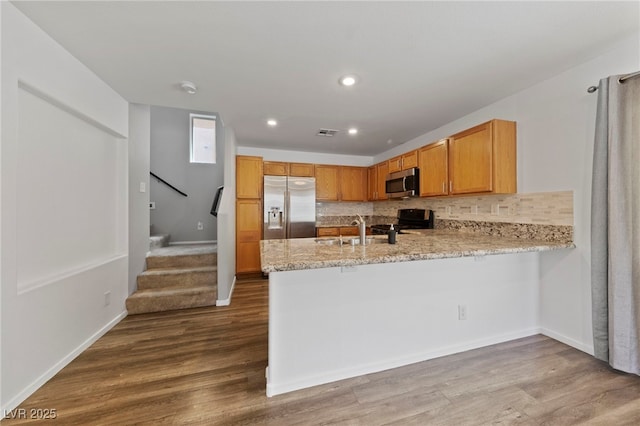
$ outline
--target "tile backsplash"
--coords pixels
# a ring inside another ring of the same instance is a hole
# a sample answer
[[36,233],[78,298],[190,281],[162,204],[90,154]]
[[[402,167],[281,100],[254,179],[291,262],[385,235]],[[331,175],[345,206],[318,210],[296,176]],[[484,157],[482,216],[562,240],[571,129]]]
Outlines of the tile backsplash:
[[396,200],[372,202],[332,203],[325,202],[316,204],[317,221],[322,222],[324,218],[342,216],[351,217],[360,214],[364,216],[376,216],[395,217],[398,209],[403,208],[421,208],[434,210],[437,219],[466,221],[516,223],[550,225],[573,226],[573,191],[568,191],[538,193],[432,198],[414,198],[403,200]]

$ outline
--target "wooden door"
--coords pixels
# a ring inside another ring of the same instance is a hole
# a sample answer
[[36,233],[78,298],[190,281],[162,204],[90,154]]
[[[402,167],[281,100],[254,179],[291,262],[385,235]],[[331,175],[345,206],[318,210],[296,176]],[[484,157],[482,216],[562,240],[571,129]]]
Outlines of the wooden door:
[[260,272],[261,268],[259,243],[262,238],[262,204],[260,200],[256,199],[243,199],[236,202],[236,273]]
[[412,168],[418,167],[418,154],[417,150],[415,150],[408,153],[403,154],[402,157],[402,170],[406,170]]
[[340,172],[340,199],[343,201],[367,201],[367,169],[363,167],[342,166]]
[[388,162],[384,162],[377,165],[377,200],[387,200],[388,198],[386,194],[386,180],[389,173],[388,168]]
[[368,168],[367,173],[367,186],[368,190],[367,195],[367,199],[370,201],[377,200],[377,192],[378,188],[377,179],[377,168],[375,165]]
[[319,165],[315,165],[316,189],[316,199],[324,201],[339,201],[339,166]]
[[420,196],[439,196],[448,194],[448,142],[447,139],[428,145],[420,149],[418,153],[418,164],[420,176]]
[[282,176],[287,176],[289,173],[289,164],[284,162],[271,162],[265,161],[263,164],[263,175]]
[[493,188],[493,165],[492,134],[491,121],[465,131],[451,137],[449,144],[449,194],[457,194],[491,192]]
[[392,173],[394,172],[401,171],[402,169],[402,156],[400,155],[401,156],[394,157],[388,160],[388,173]]
[[241,199],[259,199],[262,197],[263,175],[263,164],[262,157],[240,156],[236,156],[236,198]]
[[314,164],[302,163],[289,163],[289,175],[299,177],[314,177],[315,175],[314,168]]

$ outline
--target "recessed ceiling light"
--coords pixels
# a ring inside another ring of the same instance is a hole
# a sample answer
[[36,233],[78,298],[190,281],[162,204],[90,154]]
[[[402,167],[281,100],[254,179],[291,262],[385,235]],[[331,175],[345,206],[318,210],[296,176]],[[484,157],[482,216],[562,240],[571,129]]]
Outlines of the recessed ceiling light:
[[277,121],[274,119],[268,119],[267,121],[267,125],[271,126],[272,127],[278,126],[276,125],[278,124]]
[[180,84],[181,89],[187,93],[192,95],[196,93],[197,89],[196,85],[192,82],[188,81],[182,81]]
[[350,86],[352,86],[356,84],[357,80],[356,76],[352,75],[347,75],[342,77],[341,77],[339,81],[341,85],[349,87]]
[[350,128],[348,131],[349,134],[352,135],[356,135],[358,133],[358,129],[356,128]]
[[392,144],[393,142],[393,140],[392,139],[388,139],[387,142],[387,144]]

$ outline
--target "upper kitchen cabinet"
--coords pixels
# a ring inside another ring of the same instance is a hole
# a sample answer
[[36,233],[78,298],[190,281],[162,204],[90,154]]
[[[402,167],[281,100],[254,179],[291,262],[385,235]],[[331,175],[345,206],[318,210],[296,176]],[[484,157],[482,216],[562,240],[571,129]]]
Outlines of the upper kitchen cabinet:
[[265,161],[263,164],[263,171],[264,175],[283,176],[310,177],[314,177],[314,164],[302,163],[289,163],[283,162]]
[[340,169],[340,201],[367,201],[367,168],[361,167],[342,166]]
[[370,166],[367,170],[367,199],[370,201],[377,199],[377,191],[378,187],[377,180],[377,166]]
[[493,120],[454,135],[449,139],[448,156],[449,178],[449,195],[479,193],[513,193],[517,192],[516,175],[516,123],[511,121]]
[[440,196],[448,194],[448,141],[445,139],[420,148],[418,152],[418,166],[420,170],[420,196]]
[[263,175],[263,164],[262,157],[244,156],[236,156],[236,198],[241,199],[259,199],[262,197]]
[[339,182],[340,166],[320,165],[315,165],[316,189],[316,199],[320,201],[339,201]]
[[386,194],[386,182],[387,176],[389,172],[388,162],[385,161],[376,165],[377,177],[377,184],[376,197],[372,200],[387,200],[388,198]]
[[289,175],[289,164],[285,162],[277,162],[265,161],[263,164],[263,171],[264,175],[269,176],[285,176]]
[[406,153],[388,160],[388,173],[391,173],[416,167],[418,167],[418,152],[419,151],[416,150]]
[[315,169],[314,164],[302,163],[289,163],[289,176],[306,177],[315,177]]

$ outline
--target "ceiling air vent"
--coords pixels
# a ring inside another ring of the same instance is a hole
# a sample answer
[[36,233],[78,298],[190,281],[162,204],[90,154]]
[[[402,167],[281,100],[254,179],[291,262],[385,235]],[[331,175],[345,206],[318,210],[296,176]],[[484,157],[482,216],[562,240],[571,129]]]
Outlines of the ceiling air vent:
[[339,132],[339,130],[322,128],[318,131],[317,136],[332,137]]

